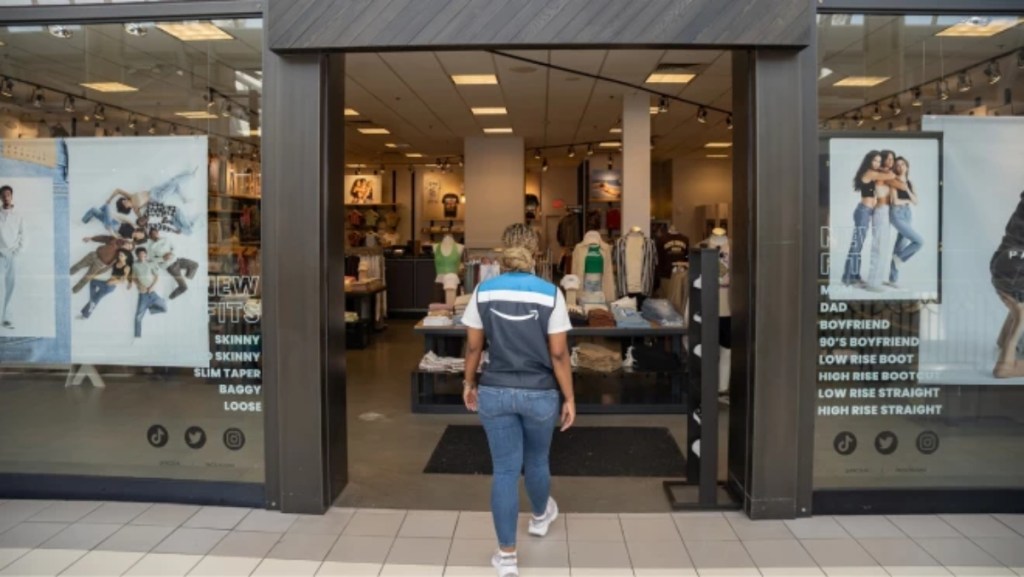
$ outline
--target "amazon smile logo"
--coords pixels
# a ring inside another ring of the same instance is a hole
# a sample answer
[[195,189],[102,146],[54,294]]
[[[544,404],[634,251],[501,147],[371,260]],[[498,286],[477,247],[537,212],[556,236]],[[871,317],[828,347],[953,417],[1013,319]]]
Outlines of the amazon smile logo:
[[495,314],[504,319],[512,321],[525,321],[531,319],[539,319],[539,312],[536,310],[532,310],[529,314],[520,316],[510,315],[501,312],[493,309],[490,311]]

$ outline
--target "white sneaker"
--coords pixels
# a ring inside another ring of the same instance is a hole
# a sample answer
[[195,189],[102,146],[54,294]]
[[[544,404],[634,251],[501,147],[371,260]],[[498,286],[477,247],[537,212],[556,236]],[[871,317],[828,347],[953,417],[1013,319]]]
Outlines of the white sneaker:
[[511,554],[502,553],[499,549],[492,557],[492,565],[497,571],[498,577],[519,577],[517,561],[517,556],[515,553]]
[[539,518],[531,516],[528,526],[528,530],[529,534],[542,537],[547,534],[550,526],[558,517],[558,508],[555,500],[549,496],[545,512],[543,516]]

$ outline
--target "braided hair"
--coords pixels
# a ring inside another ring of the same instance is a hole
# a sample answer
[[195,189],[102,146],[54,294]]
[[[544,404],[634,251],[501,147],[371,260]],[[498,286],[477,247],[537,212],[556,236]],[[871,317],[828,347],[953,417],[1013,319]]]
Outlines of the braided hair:
[[532,227],[522,223],[516,223],[506,227],[501,239],[504,245],[504,250],[500,258],[501,267],[506,271],[533,272],[535,267],[534,255],[537,251],[539,246],[539,240],[535,231]]

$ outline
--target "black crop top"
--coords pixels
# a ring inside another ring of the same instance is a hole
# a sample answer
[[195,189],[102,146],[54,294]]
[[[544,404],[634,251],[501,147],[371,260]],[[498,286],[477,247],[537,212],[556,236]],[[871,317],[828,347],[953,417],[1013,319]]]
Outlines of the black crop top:
[[114,263],[111,273],[110,278],[112,279],[116,278],[121,279],[125,278],[128,266],[127,264],[120,266]]
[[857,188],[860,192],[862,198],[874,198],[876,191],[876,184],[873,180],[866,183],[862,182],[859,182]]
[[[901,200],[910,200],[911,198],[909,192],[901,189],[897,189],[897,198]],[[907,180],[907,186],[912,190],[912,184]]]

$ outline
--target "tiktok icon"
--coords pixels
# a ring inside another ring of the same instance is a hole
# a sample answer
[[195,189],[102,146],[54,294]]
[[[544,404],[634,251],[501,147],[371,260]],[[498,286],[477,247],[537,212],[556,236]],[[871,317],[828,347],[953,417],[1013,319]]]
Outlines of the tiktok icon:
[[160,448],[164,446],[168,443],[169,438],[167,430],[161,425],[157,424],[150,427],[147,432],[147,439],[150,445],[156,448]]
[[857,438],[851,432],[843,431],[836,436],[833,442],[834,449],[839,455],[847,456],[855,452],[857,445]]

